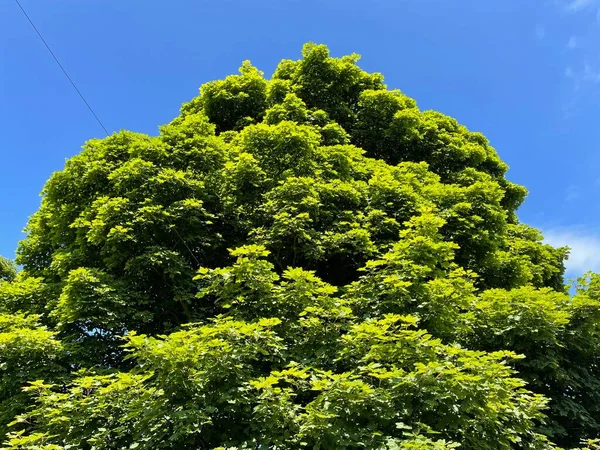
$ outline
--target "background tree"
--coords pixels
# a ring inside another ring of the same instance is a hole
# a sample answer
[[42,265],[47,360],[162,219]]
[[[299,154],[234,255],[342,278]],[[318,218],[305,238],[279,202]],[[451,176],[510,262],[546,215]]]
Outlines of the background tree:
[[7,258],[0,256],[0,280],[7,281],[12,281],[16,277],[17,273],[17,269],[13,261],[12,261]]
[[31,218],[17,258],[23,272],[0,285],[0,311],[44,335],[40,362],[23,371],[0,352],[0,374],[13,385],[0,393],[7,402],[27,380],[31,382],[1,424],[4,428],[17,415],[4,447],[11,449],[236,448],[395,449],[399,448],[534,449],[574,446],[597,435],[600,422],[598,374],[600,283],[594,274],[582,281],[576,297],[568,297],[562,282],[567,249],[545,245],[539,232],[519,222],[516,212],[527,191],[504,178],[507,168],[485,138],[438,112],[420,111],[414,100],[384,86],[382,76],[361,71],[356,54],[334,59],[323,45],[306,44],[300,61],[282,61],[270,80],[246,61],[238,74],[207,84],[155,138],[126,131],[89,143],[46,183],[40,210]]

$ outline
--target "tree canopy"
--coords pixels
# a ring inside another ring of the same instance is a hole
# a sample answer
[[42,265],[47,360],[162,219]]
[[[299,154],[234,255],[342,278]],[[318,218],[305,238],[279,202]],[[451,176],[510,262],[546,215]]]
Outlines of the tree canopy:
[[13,261],[12,261],[7,258],[0,256],[0,281],[12,281],[16,277],[17,273],[17,269]]
[[45,184],[41,207],[30,219],[16,259],[20,272],[8,261],[0,260],[0,427],[5,449],[222,449],[522,449],[575,448],[587,439],[591,449],[600,432],[600,276],[591,273],[579,281],[576,294],[569,296],[563,281],[566,250],[545,244],[539,231],[520,222],[516,212],[528,192],[505,178],[508,168],[485,137],[437,111],[421,111],[414,100],[384,84],[382,75],[361,70],[356,55],[333,58],[325,45],[305,44],[299,61],[282,60],[270,80],[246,60],[237,74],[201,86],[200,95],[182,106],[180,115],[153,136],[125,131],[91,141]]

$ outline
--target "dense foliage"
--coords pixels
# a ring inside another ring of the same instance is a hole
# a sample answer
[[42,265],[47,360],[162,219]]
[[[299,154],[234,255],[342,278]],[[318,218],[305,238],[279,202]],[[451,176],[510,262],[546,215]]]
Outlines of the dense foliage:
[[324,45],[307,44],[299,61],[282,60],[270,81],[247,61],[236,75],[208,83],[155,138],[127,131],[91,141],[46,183],[40,210],[32,216],[16,262],[23,268],[17,275],[12,262],[0,260],[0,428],[7,449],[453,449],[545,449],[593,444],[600,431],[600,276],[582,278],[575,296],[568,296],[562,281],[567,250],[544,245],[540,232],[519,222],[516,212],[527,191],[505,179],[506,167],[484,136],[435,111],[420,111],[414,100],[384,85],[382,76],[361,71],[356,54],[333,59]]

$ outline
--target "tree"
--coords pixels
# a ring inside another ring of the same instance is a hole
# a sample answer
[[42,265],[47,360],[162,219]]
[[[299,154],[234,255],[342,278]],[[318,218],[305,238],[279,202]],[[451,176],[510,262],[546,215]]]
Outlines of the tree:
[[0,280],[7,281],[11,281],[15,278],[17,274],[17,270],[15,265],[12,261],[7,258],[0,256]]
[[20,314],[8,314],[0,313],[0,434],[5,435],[8,430],[7,425],[14,420],[16,415],[22,412],[28,400],[28,396],[21,391],[28,381],[44,378],[50,381],[57,381],[63,374],[64,370],[61,361],[63,354],[62,344],[56,339],[56,333],[49,331],[40,325],[34,316],[27,316]]
[[382,76],[361,71],[356,55],[333,59],[324,45],[306,44],[300,61],[282,61],[270,80],[246,61],[238,74],[203,85],[197,98],[182,106],[181,114],[153,137],[126,131],[91,141],[46,183],[40,210],[31,218],[16,261],[24,268],[14,279],[0,283],[0,311],[17,324],[23,322],[45,338],[35,340],[38,353],[23,350],[35,345],[12,337],[21,355],[44,360],[25,367],[5,364],[16,351],[0,352],[0,378],[11,384],[0,399],[8,402],[22,385],[26,389],[0,424],[8,429],[6,449],[173,449],[190,448],[213,449],[428,449],[549,449],[596,437],[600,427],[598,371],[600,284],[595,274],[581,281],[577,296],[568,297],[562,280],[567,249],[545,245],[539,232],[519,222],[516,212],[527,191],[504,178],[507,168],[485,138],[438,112],[420,111],[413,99],[385,87]]

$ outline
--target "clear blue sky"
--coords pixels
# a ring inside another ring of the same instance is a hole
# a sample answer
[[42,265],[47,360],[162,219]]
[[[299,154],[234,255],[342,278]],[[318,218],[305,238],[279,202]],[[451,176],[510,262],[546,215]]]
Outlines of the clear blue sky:
[[[421,109],[435,109],[455,117],[472,130],[484,132],[510,167],[509,179],[526,186],[531,193],[519,212],[522,220],[543,229],[552,243],[569,244],[574,248],[569,270],[573,274],[589,268],[600,270],[600,209],[596,200],[600,193],[600,0],[468,0],[336,0],[324,1],[302,0],[173,1],[141,0],[20,0],[26,10],[110,132],[123,129],[155,134],[158,126],[176,117],[181,103],[195,96],[201,83],[235,72],[243,59],[249,59],[269,76],[281,58],[298,59],[303,42],[312,41],[327,44],[335,56],[355,52],[362,55],[362,68],[383,73],[390,88],[398,88],[416,99]],[[62,169],[65,159],[77,153],[86,139],[103,136],[100,128],[45,49],[13,0],[0,1],[0,254],[12,257],[28,217],[39,207],[39,192],[51,172]]]

